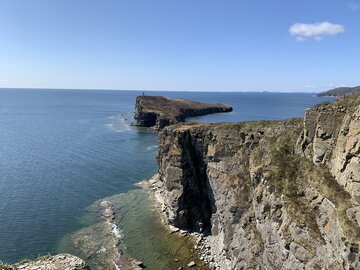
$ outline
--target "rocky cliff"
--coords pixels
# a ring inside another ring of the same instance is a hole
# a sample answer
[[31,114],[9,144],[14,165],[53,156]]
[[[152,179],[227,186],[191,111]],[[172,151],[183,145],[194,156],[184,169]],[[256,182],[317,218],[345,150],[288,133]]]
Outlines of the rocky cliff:
[[163,204],[163,209],[168,223],[182,229],[204,233],[206,237],[198,241],[204,260],[210,261],[211,269],[360,269],[359,257],[360,223],[358,188],[360,170],[359,163],[360,115],[360,99],[340,100],[334,104],[320,105],[306,112],[305,120],[271,121],[230,124],[189,124],[175,125],[164,129],[161,135],[159,154],[158,196]]
[[185,121],[185,118],[199,116],[213,113],[226,112],[232,111],[232,107],[222,104],[210,104],[191,101],[183,99],[171,99],[160,96],[138,96],[136,99],[135,112],[136,126],[152,127],[156,130],[161,130],[166,126]]
[[[343,99],[333,104],[321,104],[313,108],[306,111],[304,122],[304,128],[298,141],[297,152],[307,158],[313,161],[314,164],[321,164],[326,165],[336,180],[347,192],[352,198],[354,206],[360,199],[360,96],[353,98]],[[353,209],[348,209],[349,212],[355,213],[356,221],[360,226],[360,213],[356,214],[360,207]]]

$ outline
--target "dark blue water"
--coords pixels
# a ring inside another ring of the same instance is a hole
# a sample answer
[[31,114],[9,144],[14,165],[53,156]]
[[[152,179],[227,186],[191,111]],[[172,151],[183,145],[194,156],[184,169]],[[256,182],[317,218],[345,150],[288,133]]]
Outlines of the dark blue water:
[[[64,235],[81,227],[79,217],[83,215],[84,209],[100,198],[134,189],[133,184],[151,176],[156,172],[157,133],[131,127],[135,97],[143,92],[129,91],[46,90],[27,90],[1,89],[0,95],[0,260],[11,263],[23,258],[32,258],[50,252],[57,252],[57,245]],[[225,114],[218,114],[195,118],[199,121],[216,122],[270,119],[280,119],[302,116],[305,108],[329,99],[314,97],[310,94],[237,93],[160,92],[145,92],[149,95],[155,94],[214,103],[218,102],[231,104],[234,108],[233,112]]]

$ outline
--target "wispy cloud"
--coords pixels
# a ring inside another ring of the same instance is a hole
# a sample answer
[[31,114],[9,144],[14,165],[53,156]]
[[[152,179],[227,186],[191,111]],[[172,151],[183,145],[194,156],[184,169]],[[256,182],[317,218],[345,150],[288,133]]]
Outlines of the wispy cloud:
[[353,2],[349,2],[347,5],[348,8],[354,11],[359,10],[360,8],[360,4],[358,3]]
[[344,32],[345,31],[345,27],[339,24],[335,24],[328,22],[321,22],[319,23],[308,24],[302,23],[296,23],[291,26],[290,25],[289,31],[292,36],[294,36],[297,41],[305,41],[312,38],[318,41],[323,39],[326,36],[331,36],[339,34]]
[[299,90],[302,91],[311,91],[317,88],[319,88],[315,85],[310,84],[308,85],[295,87],[294,90],[299,91]]

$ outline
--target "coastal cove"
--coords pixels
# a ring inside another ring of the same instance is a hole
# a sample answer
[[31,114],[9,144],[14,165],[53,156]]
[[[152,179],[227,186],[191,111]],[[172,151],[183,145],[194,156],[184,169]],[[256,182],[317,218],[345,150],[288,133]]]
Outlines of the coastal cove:
[[[161,254],[161,250],[148,254],[142,253],[150,248],[143,245],[136,249],[141,239],[138,234],[141,228],[136,231],[136,235],[129,237],[131,223],[135,221],[144,226],[143,231],[149,233],[152,225],[159,238],[164,236],[156,223],[149,222],[151,206],[146,203],[147,197],[133,184],[153,176],[157,171],[156,155],[158,148],[158,133],[132,126],[135,98],[143,93],[135,91],[113,91],[2,89],[0,93],[0,129],[3,135],[0,141],[1,154],[0,159],[0,193],[2,197],[0,204],[0,218],[2,223],[0,227],[0,260],[12,263],[24,258],[34,258],[45,254],[71,251],[64,243],[64,239],[95,222],[91,212],[96,201],[109,197],[117,203],[115,211],[120,216],[114,220],[122,232],[122,242],[125,252],[149,265],[159,259],[161,268],[174,259],[174,254]],[[145,92],[146,95],[159,95],[211,103],[224,103],[233,106],[234,112],[202,116],[194,119],[203,122],[235,122],[251,120],[276,120],[303,116],[305,109],[321,102],[334,100],[326,97],[319,98],[310,94],[262,93],[211,93],[189,92]]]

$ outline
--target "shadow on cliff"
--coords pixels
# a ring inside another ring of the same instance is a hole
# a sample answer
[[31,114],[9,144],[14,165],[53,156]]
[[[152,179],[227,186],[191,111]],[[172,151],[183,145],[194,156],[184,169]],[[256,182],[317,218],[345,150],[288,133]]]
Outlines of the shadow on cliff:
[[207,165],[204,161],[203,155],[205,152],[201,145],[196,142],[196,138],[192,138],[191,134],[187,134],[182,138],[186,144],[182,158],[182,167],[184,168],[183,172],[182,183],[184,190],[182,195],[179,199],[179,204],[180,206],[177,212],[177,218],[176,222],[178,227],[192,231],[200,232],[208,235],[211,234],[211,217],[217,210],[213,191],[210,185],[207,173]]

